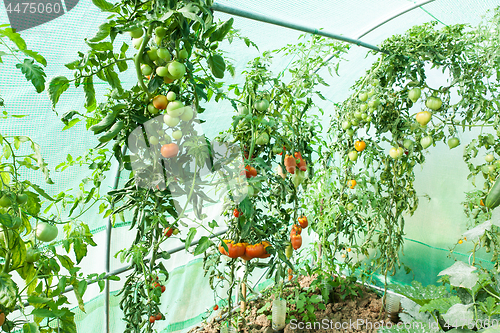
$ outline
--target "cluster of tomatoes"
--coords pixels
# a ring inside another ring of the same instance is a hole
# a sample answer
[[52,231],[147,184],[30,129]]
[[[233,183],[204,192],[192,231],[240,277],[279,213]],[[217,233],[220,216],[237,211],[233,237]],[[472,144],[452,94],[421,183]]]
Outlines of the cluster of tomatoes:
[[291,245],[294,250],[296,250],[300,248],[302,244],[302,238],[301,234],[302,230],[308,227],[308,220],[306,216],[302,216],[298,218],[299,225],[295,224],[292,227],[292,229],[290,233],[290,239]]
[[237,243],[231,240],[222,240],[226,245],[228,249],[227,252],[221,242],[218,247],[221,254],[225,255],[233,259],[237,258],[241,258],[248,261],[254,258],[266,258],[270,256],[270,253],[267,252],[267,248],[271,245],[268,241],[263,241],[256,244],[249,244],[245,242],[241,242]]
[[153,316],[152,314],[149,319],[149,320],[151,324],[155,324],[153,323],[158,320],[163,320],[164,318],[162,314],[160,313],[157,314]]
[[179,232],[180,231],[176,228],[170,227],[168,227],[164,229],[164,235],[168,238],[173,235],[177,235]]
[[298,168],[302,171],[307,171],[307,166],[306,162],[302,157],[300,152],[296,152],[295,151],[294,156],[290,155],[286,155],[284,160],[284,164],[286,168],[286,171],[290,173],[291,174],[295,174],[295,170]]

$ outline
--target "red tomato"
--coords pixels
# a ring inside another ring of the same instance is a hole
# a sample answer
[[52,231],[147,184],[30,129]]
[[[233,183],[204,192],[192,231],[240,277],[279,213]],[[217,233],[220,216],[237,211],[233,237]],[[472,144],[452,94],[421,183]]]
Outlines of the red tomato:
[[161,148],[161,155],[166,158],[171,158],[175,156],[179,153],[179,146],[175,143],[172,143],[168,144],[164,144]]
[[215,305],[213,308],[214,311],[217,311],[219,307],[217,306],[219,305]]
[[167,288],[163,285],[161,285],[161,292],[164,293],[166,289]]
[[155,316],[150,316],[149,320],[152,325],[155,321],[156,319],[156,317]]
[[302,216],[298,218],[298,221],[301,227],[303,228],[307,228],[308,224],[308,221],[306,216]]
[[235,208],[233,212],[234,217],[238,218],[241,214],[239,210],[236,208]]
[[162,315],[163,314],[160,313],[156,314],[155,319],[157,320],[161,320],[162,319]]
[[298,225],[294,224],[292,227],[291,234],[290,232],[291,237],[293,235],[300,235],[302,231],[302,227],[301,227]]
[[253,167],[249,165],[248,165],[245,167],[246,171],[246,176],[247,178],[256,177],[257,175],[257,170]]
[[291,241],[292,247],[296,250],[300,248],[302,244],[302,239],[301,235],[291,235]]
[[173,234],[174,228],[170,227],[168,227],[164,229],[164,235],[168,238]]

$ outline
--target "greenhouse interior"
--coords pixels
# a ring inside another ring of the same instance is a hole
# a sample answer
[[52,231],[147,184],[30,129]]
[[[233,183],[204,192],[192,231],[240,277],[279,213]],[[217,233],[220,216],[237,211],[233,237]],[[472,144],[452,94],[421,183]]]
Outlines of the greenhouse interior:
[[3,0],[0,6],[0,110],[0,331],[29,333],[272,332],[500,332],[500,207],[500,112],[500,2],[496,0],[350,0],[327,1],[271,0]]

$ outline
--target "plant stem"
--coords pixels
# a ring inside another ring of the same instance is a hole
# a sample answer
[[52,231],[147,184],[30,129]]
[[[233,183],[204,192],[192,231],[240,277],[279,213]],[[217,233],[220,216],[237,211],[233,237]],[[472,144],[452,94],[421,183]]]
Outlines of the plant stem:
[[144,83],[141,68],[141,61],[142,55],[149,40],[153,29],[153,25],[151,24],[150,24],[143,38],[143,40],[137,54],[136,55],[134,60],[138,82],[143,91],[145,92],[149,100],[151,99],[151,95],[148,90]]

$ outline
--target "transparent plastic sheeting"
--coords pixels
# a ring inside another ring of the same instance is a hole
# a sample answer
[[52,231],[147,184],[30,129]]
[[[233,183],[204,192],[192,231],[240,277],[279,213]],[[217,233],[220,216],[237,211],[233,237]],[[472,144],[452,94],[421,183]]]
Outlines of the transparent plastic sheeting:
[[[464,192],[474,189],[467,179],[468,170],[462,159],[463,147],[479,133],[474,131],[459,136],[461,144],[458,149],[449,150],[442,142],[430,148],[423,168],[417,171],[415,185],[420,197],[420,206],[414,216],[406,218],[406,239],[403,262],[414,270],[408,276],[401,272],[390,278],[392,282],[407,283],[414,279],[426,284],[435,282],[439,271],[451,265],[448,251],[465,231],[467,222],[460,203],[465,199]],[[65,132],[59,117],[68,110],[84,111],[84,95],[81,89],[71,88],[63,94],[54,113],[46,93],[38,94],[15,67],[12,59],[5,57],[0,69],[0,94],[5,101],[7,113],[15,115],[25,114],[29,116],[21,119],[12,118],[1,121],[0,132],[4,135],[28,135],[41,145],[43,155],[50,169],[54,185],[44,185],[42,173],[30,172],[25,174],[25,178],[40,185],[52,196],[62,191],[76,194],[80,181],[91,173],[88,169],[74,166],[57,173],[54,168],[71,154],[76,158],[98,144],[96,137],[86,130],[83,121]],[[355,38],[374,25],[416,3],[416,1],[396,0],[373,1],[363,0],[336,1],[302,0],[273,1],[219,0],[218,3],[252,11],[272,17],[298,23]],[[85,37],[93,36],[108,14],[102,13],[88,0],[82,0],[65,15],[21,33],[29,48],[41,53],[47,60],[48,66],[45,70],[48,78],[60,75],[71,77],[72,73],[63,65],[74,60],[78,51],[86,52]],[[200,320],[213,305],[213,294],[202,271],[200,258],[181,252],[165,262],[173,271],[163,298],[167,319],[154,324],[167,332],[183,332]],[[403,33],[412,26],[437,19],[441,26],[462,23],[477,25],[486,11],[499,5],[498,0],[437,0],[388,22],[362,38],[364,42],[376,45],[392,35]],[[235,16],[234,27],[258,45],[260,49],[248,48],[242,41],[236,40],[230,45],[225,42],[226,57],[232,60],[238,74],[244,69],[247,63],[263,51],[277,49],[297,41],[300,32]],[[328,101],[315,101],[324,110],[323,127],[327,129],[334,102],[341,102],[350,95],[349,88],[377,58],[374,54],[366,56],[367,50],[353,46],[340,65],[339,76],[331,77],[324,71],[319,72],[331,86],[319,88]],[[98,247],[89,249],[89,256],[82,261],[82,270],[85,274],[105,272],[105,227],[108,222],[99,215],[96,207],[81,217],[93,230]],[[104,298],[96,285],[90,285],[85,295],[86,315],[76,310],[79,332],[104,332]],[[202,129],[211,139],[229,127],[234,112],[229,102],[211,103],[206,104],[207,111],[199,117],[206,120]],[[128,229],[128,223],[117,222],[112,235],[111,250],[111,271],[124,266],[113,255],[130,244],[136,234]],[[123,331],[124,324],[116,295],[123,282],[113,282],[111,302],[111,332]],[[286,57],[276,57],[271,68],[275,75],[284,71],[293,59],[293,55]],[[124,87],[130,87],[136,83],[135,73],[129,71],[120,76]],[[223,223],[220,214],[221,204],[206,208],[209,216]],[[115,176],[111,172],[103,182],[102,193],[111,189]],[[101,97],[108,91],[105,83],[96,83],[96,95]],[[467,261],[468,244],[464,243],[459,249],[462,254],[456,254],[457,258]],[[5,7],[0,0],[0,24],[8,22]],[[225,84],[244,82],[244,77],[225,77]],[[431,74],[428,83],[434,80],[443,80],[442,75]],[[227,20],[230,15],[215,13],[216,19]],[[476,162],[481,163],[484,152],[479,152]],[[120,183],[124,183],[129,175],[122,175]],[[172,249],[182,244],[171,241]],[[261,274],[257,271],[252,279],[258,279]],[[70,299],[76,308],[75,298]],[[131,221],[127,213],[125,221]],[[118,39],[127,40],[124,35]]]

